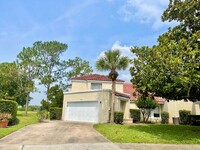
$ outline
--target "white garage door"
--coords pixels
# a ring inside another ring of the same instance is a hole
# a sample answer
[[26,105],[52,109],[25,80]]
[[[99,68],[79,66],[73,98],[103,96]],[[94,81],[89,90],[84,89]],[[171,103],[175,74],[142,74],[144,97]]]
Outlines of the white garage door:
[[98,101],[85,101],[83,102],[68,102],[66,107],[65,120],[69,121],[73,121],[88,122],[93,122],[97,123],[98,121]]

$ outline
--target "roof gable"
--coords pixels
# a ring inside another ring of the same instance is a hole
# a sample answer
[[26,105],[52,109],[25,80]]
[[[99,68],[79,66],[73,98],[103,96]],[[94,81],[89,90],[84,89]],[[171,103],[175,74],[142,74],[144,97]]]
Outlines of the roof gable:
[[[113,81],[111,79],[106,76],[97,74],[90,74],[88,75],[77,77],[72,78],[72,80],[89,80],[104,81]],[[115,80],[118,82],[125,82],[123,80],[117,79]]]

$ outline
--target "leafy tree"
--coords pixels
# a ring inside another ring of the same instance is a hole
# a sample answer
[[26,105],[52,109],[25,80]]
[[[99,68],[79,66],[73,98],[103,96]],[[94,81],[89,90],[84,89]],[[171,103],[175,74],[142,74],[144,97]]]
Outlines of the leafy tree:
[[93,72],[92,67],[90,66],[88,61],[84,60],[83,60],[79,57],[74,58],[76,59],[70,59],[66,62],[66,66],[70,67],[67,69],[71,68],[71,70],[67,72],[67,77],[69,81],[72,77],[76,77],[85,75],[89,74]]
[[15,63],[0,63],[0,71],[1,69],[0,74],[0,98],[4,99],[15,100],[16,100],[18,87],[18,69]]
[[153,109],[155,109],[158,105],[158,103],[154,100],[153,96],[148,95],[147,93],[143,93],[142,95],[138,97],[138,99],[135,103],[136,105],[141,111],[143,118],[143,122],[148,122],[148,120]]
[[165,11],[162,17],[164,21],[168,20],[171,21],[173,20],[180,21],[180,24],[173,28],[171,28],[165,33],[158,37],[158,45],[151,47],[153,48],[142,46],[144,47],[134,47],[130,50],[137,56],[132,62],[133,65],[130,70],[133,78],[132,79],[133,84],[135,84],[138,91],[143,93],[146,89],[155,95],[163,97],[169,99],[173,99],[177,100],[182,99],[187,99],[195,101],[200,99],[200,50],[200,31],[199,27],[200,22],[199,13],[199,2],[195,1],[188,1],[174,0],[176,1],[171,1],[168,7]]
[[25,115],[27,115],[28,108],[28,104],[30,99],[30,93],[34,91],[36,89],[34,84],[34,80],[37,78],[38,70],[37,68],[38,64],[38,53],[34,48],[28,47],[27,48],[23,48],[23,50],[17,55],[18,61],[17,59],[18,65],[20,69],[19,74],[20,74],[21,92],[22,90],[24,94],[25,92],[26,100],[25,111]]
[[170,0],[168,7],[164,12],[162,18],[163,21],[173,21],[173,20],[177,21],[186,28],[188,28],[189,31],[193,33],[200,30],[200,5],[199,0]]
[[0,66],[0,71],[1,69],[0,76],[0,97],[1,99],[12,100],[16,101],[19,105],[23,107],[25,105],[26,101],[26,95],[23,90],[21,86],[25,84],[25,82],[21,79],[22,77],[20,73],[20,69],[15,62],[11,63],[1,63]]
[[38,60],[37,60],[39,63],[38,77],[40,81],[40,83],[46,87],[48,93],[49,90],[51,85],[52,84],[56,82],[62,82],[64,76],[66,76],[65,73],[66,66],[65,65],[65,61],[61,60],[60,61],[60,56],[65,52],[68,46],[66,44],[56,41],[44,42],[38,41],[33,44],[33,49],[37,50],[38,52]]
[[63,91],[61,87],[60,89],[58,85],[54,85],[56,86],[52,86],[49,90],[47,97],[48,99],[51,103],[51,105],[50,103],[51,107],[62,107],[63,105]]
[[121,52],[118,50],[109,50],[105,52],[104,51],[104,56],[100,57],[97,61],[96,64],[96,68],[100,71],[110,71],[109,76],[110,79],[112,79],[112,96],[111,111],[111,115],[110,122],[113,123],[114,123],[114,114],[115,98],[116,86],[115,88],[116,82],[116,80],[118,76],[117,70],[124,70],[128,67],[129,61],[128,57],[124,56],[121,56]]
[[50,102],[46,100],[42,99],[41,104],[42,104],[41,109],[44,110],[49,111],[50,109]]

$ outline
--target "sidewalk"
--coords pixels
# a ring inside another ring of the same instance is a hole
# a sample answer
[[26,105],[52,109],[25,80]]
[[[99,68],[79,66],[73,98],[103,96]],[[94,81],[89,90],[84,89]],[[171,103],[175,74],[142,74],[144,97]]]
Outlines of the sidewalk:
[[121,150],[200,150],[200,145],[191,145],[185,144],[187,145],[181,144],[177,144],[179,145],[175,144],[152,144],[136,143],[130,143],[124,144],[126,143],[118,144],[120,143],[116,144]]

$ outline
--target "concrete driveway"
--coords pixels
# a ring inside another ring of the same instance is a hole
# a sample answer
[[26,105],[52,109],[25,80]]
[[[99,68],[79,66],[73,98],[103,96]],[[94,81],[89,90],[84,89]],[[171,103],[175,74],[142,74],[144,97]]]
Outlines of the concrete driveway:
[[28,126],[21,129],[1,139],[0,140],[0,148],[1,150],[6,149],[4,150],[19,149],[23,149],[24,145],[54,145],[72,143],[112,143],[96,131],[93,129],[92,124],[82,123],[75,123],[60,121],[48,121],[46,122]]

